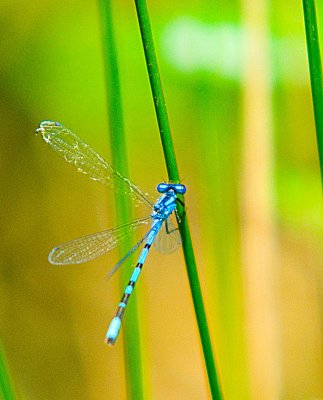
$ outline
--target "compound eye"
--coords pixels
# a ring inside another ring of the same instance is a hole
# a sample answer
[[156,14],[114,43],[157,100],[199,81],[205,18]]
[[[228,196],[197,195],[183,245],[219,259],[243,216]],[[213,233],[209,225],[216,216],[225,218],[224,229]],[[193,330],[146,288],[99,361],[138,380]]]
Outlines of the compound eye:
[[160,183],[159,185],[158,183],[157,190],[160,193],[166,193],[169,188],[169,185],[165,183]]
[[179,194],[184,194],[186,191],[186,186],[185,186],[181,184],[174,184],[173,186],[175,191]]

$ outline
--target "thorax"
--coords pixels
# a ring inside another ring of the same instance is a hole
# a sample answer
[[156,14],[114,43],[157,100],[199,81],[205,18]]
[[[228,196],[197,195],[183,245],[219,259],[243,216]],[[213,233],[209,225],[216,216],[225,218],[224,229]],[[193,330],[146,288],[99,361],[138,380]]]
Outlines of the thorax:
[[159,197],[159,198],[154,205],[154,210],[152,214],[150,215],[155,219],[160,219],[164,220],[168,218],[174,210],[176,207],[176,195],[174,191],[170,191]]

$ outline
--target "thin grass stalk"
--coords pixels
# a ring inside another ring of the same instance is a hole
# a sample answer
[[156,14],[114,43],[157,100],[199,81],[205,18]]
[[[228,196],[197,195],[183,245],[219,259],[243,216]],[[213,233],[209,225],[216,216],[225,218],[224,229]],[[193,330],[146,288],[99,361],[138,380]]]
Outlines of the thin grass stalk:
[[[179,174],[174,149],[168,116],[159,73],[150,24],[148,11],[145,0],[135,0],[137,14],[145,56],[155,108],[169,180],[173,182],[180,182]],[[211,341],[206,316],[198,274],[187,217],[183,207],[179,206],[179,228],[181,236],[184,255],[191,292],[204,355],[205,362],[211,393],[213,399],[222,399],[219,381],[212,349]],[[185,199],[181,198],[182,202]]]
[[277,285],[278,279],[279,250],[277,244],[275,218],[273,182],[274,178],[274,159],[272,118],[272,87],[271,82],[269,6],[268,0],[242,0],[242,18],[244,37],[244,52],[242,81],[244,86],[242,95],[243,113],[243,127],[239,189],[240,193],[241,260],[244,285],[243,301],[244,307],[245,342],[246,346],[248,382],[250,390],[249,400],[268,400],[281,398],[282,355],[280,349],[280,340],[281,334],[277,299],[278,295]]
[[5,357],[1,342],[0,343],[0,399],[7,400],[13,400],[16,398],[13,386],[10,377],[9,371]]
[[319,42],[316,13],[315,4],[315,0],[303,0],[303,6],[305,25],[306,36],[308,56],[312,93],[312,97],[316,130],[318,150],[321,174],[323,185],[323,92],[322,73],[322,69]]
[[[120,84],[117,56],[117,52],[113,27],[113,21],[110,0],[100,0],[103,29],[104,49],[106,76],[107,96],[112,160],[113,164],[117,170],[127,177],[129,176],[128,167],[123,115]],[[136,400],[143,399],[142,364],[138,318],[138,308],[135,294],[129,306],[127,317],[124,321],[124,326],[123,330],[124,338],[124,356],[126,374],[127,392],[128,398]],[[120,196],[116,194],[115,199],[117,223],[122,224],[132,219],[132,210],[125,196]],[[127,241],[120,249],[120,254],[124,255],[132,246],[131,242]],[[123,274],[122,285],[126,278],[125,273],[129,274],[126,268]]]

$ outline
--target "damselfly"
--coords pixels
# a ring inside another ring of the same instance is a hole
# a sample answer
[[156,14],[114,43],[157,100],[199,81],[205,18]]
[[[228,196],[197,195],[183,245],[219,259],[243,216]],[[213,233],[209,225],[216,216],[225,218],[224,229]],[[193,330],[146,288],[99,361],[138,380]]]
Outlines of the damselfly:
[[52,249],[48,258],[50,263],[58,265],[76,264],[86,262],[106,253],[119,245],[131,236],[136,228],[144,224],[151,223],[150,229],[139,241],[114,267],[107,275],[110,277],[130,255],[142,245],[143,247],[134,270],[118,306],[116,314],[111,322],[106,335],[106,342],[110,345],[114,344],[118,336],[123,316],[131,294],[138,279],[147,256],[153,243],[159,251],[170,252],[180,245],[180,237],[178,232],[169,221],[169,217],[176,212],[177,203],[182,201],[176,195],[186,193],[186,188],[183,184],[173,183],[158,183],[157,190],[160,196],[156,202],[152,201],[150,197],[118,172],[91,148],[73,133],[58,122],[48,121],[42,121],[36,132],[41,133],[43,138],[52,148],[63,156],[69,163],[74,164],[79,171],[89,175],[91,179],[98,181],[108,186],[118,193],[130,197],[136,204],[140,203],[150,207],[151,213],[148,217],[136,220],[115,228],[76,239],[60,245]]

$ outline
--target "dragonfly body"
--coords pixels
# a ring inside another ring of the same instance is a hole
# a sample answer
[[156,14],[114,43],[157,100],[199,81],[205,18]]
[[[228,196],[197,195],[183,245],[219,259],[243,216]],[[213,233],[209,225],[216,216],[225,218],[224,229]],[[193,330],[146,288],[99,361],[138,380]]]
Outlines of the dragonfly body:
[[151,216],[153,219],[152,226],[147,237],[144,247],[141,252],[136,266],[134,270],[120,302],[115,316],[111,322],[106,337],[106,341],[109,345],[113,345],[118,335],[121,325],[122,318],[132,292],[141,272],[144,263],[151,247],[164,222],[166,223],[168,218],[176,208],[176,202],[177,198],[176,193],[183,193],[186,189],[184,185],[180,185],[166,184],[162,183],[157,186],[157,190],[163,190],[161,191],[167,190],[157,201],[154,206],[154,210]]
[[49,121],[43,121],[35,132],[41,133],[44,139],[52,148],[63,156],[65,160],[74,165],[81,172],[88,174],[90,178],[108,186],[118,193],[128,196],[137,204],[143,204],[149,207],[151,212],[149,217],[136,220],[116,228],[79,238],[55,247],[49,254],[49,261],[56,265],[77,264],[91,260],[109,251],[128,239],[136,228],[151,221],[151,226],[149,230],[133,248],[121,259],[108,275],[110,277],[130,255],[144,243],[143,247],[134,270],[126,287],[115,316],[111,322],[106,337],[106,341],[109,345],[113,345],[117,338],[121,325],[122,318],[129,300],[151,247],[154,242],[158,250],[165,252],[172,252],[180,243],[180,238],[178,232],[169,222],[169,218],[176,209],[177,203],[181,201],[177,195],[183,195],[186,191],[186,186],[176,183],[160,183],[157,187],[160,196],[154,204],[150,197],[118,172],[92,149],[72,132],[57,122]]

